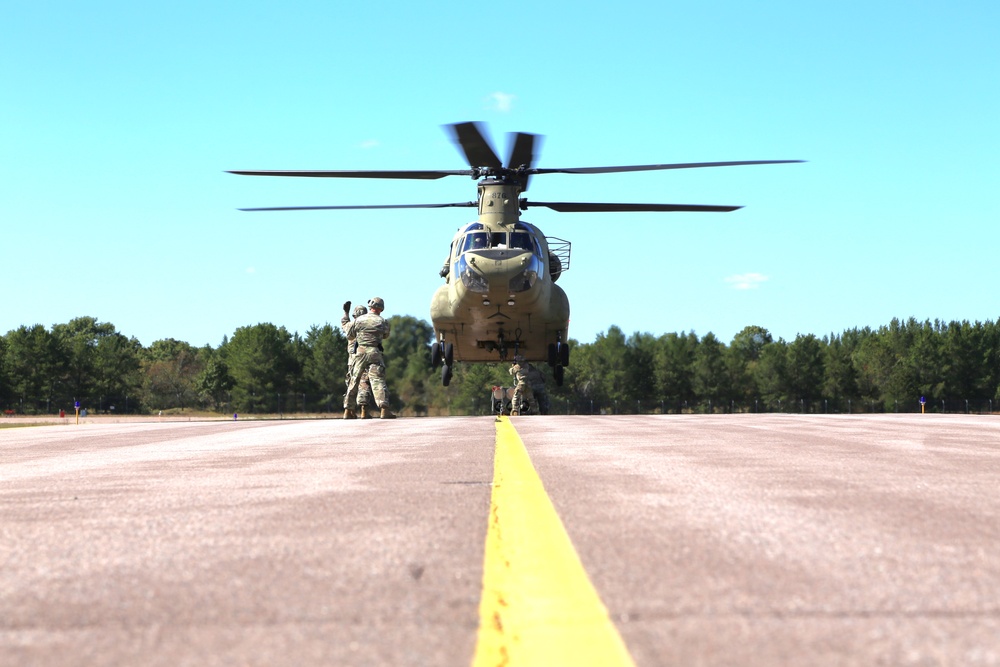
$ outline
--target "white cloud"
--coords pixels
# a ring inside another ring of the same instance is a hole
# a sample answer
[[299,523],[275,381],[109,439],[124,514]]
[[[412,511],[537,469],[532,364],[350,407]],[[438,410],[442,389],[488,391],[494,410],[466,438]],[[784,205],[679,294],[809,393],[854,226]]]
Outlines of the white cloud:
[[487,98],[487,108],[493,110],[506,113],[511,111],[515,95],[498,91],[490,94]]
[[731,284],[734,289],[743,290],[756,289],[762,283],[767,281],[768,277],[759,273],[747,273],[743,274],[736,274],[725,278],[726,282]]

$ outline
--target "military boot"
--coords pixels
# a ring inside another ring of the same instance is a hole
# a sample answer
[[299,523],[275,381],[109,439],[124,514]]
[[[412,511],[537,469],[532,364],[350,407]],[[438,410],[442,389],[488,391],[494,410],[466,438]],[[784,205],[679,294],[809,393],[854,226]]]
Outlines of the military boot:
[[383,406],[381,409],[380,419],[392,419],[396,418],[396,414],[392,413],[388,406]]
[[360,419],[373,419],[372,415],[369,411],[367,405],[360,405]]
[[345,408],[344,412],[343,419],[347,420],[348,419],[357,419],[357,415],[355,413],[353,409]]

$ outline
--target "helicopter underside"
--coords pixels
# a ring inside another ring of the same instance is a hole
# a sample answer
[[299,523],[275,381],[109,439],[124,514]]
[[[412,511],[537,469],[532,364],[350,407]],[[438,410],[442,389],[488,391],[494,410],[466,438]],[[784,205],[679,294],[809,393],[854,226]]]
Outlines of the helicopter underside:
[[498,294],[482,294],[463,289],[461,283],[440,286],[436,292],[431,304],[431,317],[437,339],[442,344],[452,344],[454,361],[473,362],[493,362],[512,361],[515,354],[522,354],[527,361],[552,362],[551,349],[568,341],[569,303],[566,294],[560,287],[547,281],[540,282],[532,290],[518,294],[513,300],[501,289]]

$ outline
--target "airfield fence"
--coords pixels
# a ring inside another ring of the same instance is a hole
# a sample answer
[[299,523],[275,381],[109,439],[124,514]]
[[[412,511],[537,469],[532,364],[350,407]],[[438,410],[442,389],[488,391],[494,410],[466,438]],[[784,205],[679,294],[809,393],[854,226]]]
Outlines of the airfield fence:
[[[659,414],[737,414],[770,413],[805,414],[864,414],[921,413],[921,407],[918,400],[907,402],[860,399],[802,399],[790,401],[767,401],[760,399],[749,401],[688,401],[672,399],[648,399],[631,401],[603,401],[576,396],[550,395],[550,414],[574,415]],[[298,414],[339,414],[340,402],[330,395],[309,396],[300,392],[270,395],[256,394],[252,405],[244,405],[238,412],[248,414],[266,414],[294,416]],[[980,398],[947,398],[943,399],[928,399],[923,408],[926,413],[949,414],[987,414],[1000,413],[1000,400]],[[468,404],[451,403],[440,411],[426,406],[398,406],[404,416],[424,416],[428,414],[487,415],[492,414],[492,404],[486,391],[481,397],[476,397]],[[96,397],[80,399],[80,407],[93,414],[118,415],[157,412],[144,409],[134,400],[124,397],[114,399]],[[74,411],[72,405],[58,405],[55,400],[43,399],[39,400],[19,399],[16,403],[0,406],[3,416],[28,415],[58,415],[61,409],[70,414]],[[223,404],[218,409],[219,414],[234,413],[234,406]]]
[[[550,415],[679,414],[742,414],[765,413],[806,414],[870,414],[921,413],[919,399],[906,404],[896,401],[875,401],[864,399],[802,399],[794,401],[765,401],[761,399],[750,401],[690,401],[663,399],[659,400],[607,401],[569,396],[549,395]],[[951,414],[987,414],[1000,413],[1000,399],[929,399],[924,406],[924,413]],[[450,414],[486,415],[491,413],[492,405],[484,396],[483,401],[477,398],[468,406],[450,405]]]
[[[794,401],[766,401],[759,399],[750,402],[730,401],[707,401],[694,402],[674,400],[599,401],[560,398],[552,399],[552,414],[610,415],[617,414],[735,414],[758,413],[815,414],[863,414],[920,413],[922,409],[918,399],[908,403],[896,401],[887,402],[862,399],[802,399]],[[923,408],[924,413],[953,414],[993,414],[995,410],[1000,412],[1000,402],[989,399],[936,399],[927,401]]]

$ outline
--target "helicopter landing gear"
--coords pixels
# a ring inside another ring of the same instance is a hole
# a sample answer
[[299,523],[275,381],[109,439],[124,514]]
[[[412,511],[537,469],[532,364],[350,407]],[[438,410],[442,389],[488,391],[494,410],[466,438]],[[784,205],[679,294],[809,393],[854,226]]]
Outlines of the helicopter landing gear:
[[550,366],[569,366],[569,358],[570,346],[566,343],[558,342],[549,344],[548,349],[548,362]]
[[443,362],[447,366],[454,366],[454,345],[449,342],[436,342],[431,345],[431,365],[434,369]]
[[564,368],[569,365],[569,358],[570,346],[566,343],[560,340],[555,343],[548,344],[548,363],[553,369],[553,376],[556,382],[557,386],[562,386],[564,378]]
[[448,386],[453,376],[454,360],[454,346],[451,342],[435,341],[431,347],[431,367],[435,369],[442,364],[442,369],[441,376],[443,385]]

